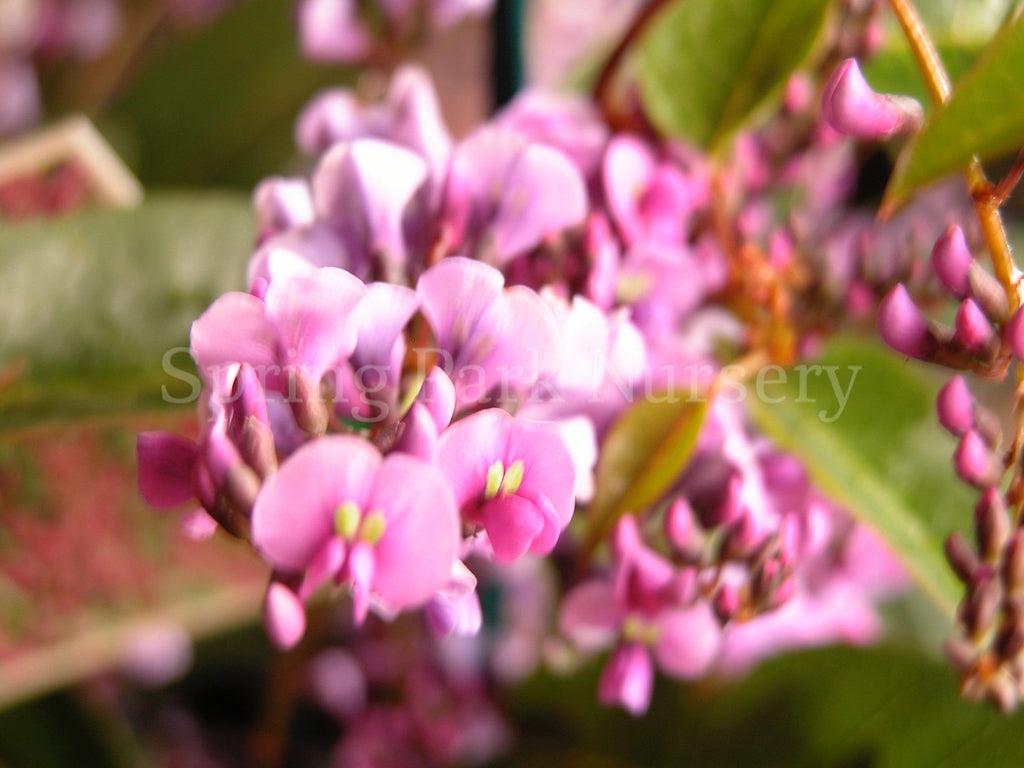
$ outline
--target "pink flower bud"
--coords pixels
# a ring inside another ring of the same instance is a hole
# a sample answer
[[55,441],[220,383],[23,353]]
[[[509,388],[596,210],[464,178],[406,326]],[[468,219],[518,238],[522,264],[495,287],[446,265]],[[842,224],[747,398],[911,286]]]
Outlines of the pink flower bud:
[[973,398],[965,382],[961,376],[954,376],[939,392],[937,398],[937,411],[939,423],[957,437],[961,437],[975,426]]
[[878,94],[870,86],[863,77],[856,60],[851,58],[841,63],[825,87],[822,106],[824,119],[839,133],[863,140],[880,140],[895,136],[912,134],[919,128],[923,119],[923,112],[919,103],[909,97]]
[[893,349],[909,357],[926,360],[933,357],[937,349],[936,339],[929,327],[927,319],[916,305],[902,284],[897,284],[883,299],[878,309],[877,325],[880,336]]
[[598,695],[602,703],[609,705],[620,705],[636,717],[644,714],[648,708],[652,691],[654,674],[653,663],[647,649],[638,643],[623,643],[614,650],[601,676]]
[[1011,522],[1004,501],[998,489],[990,487],[983,495],[976,506],[974,519],[976,540],[981,557],[987,562],[993,563],[998,559],[999,555],[1011,532]]
[[955,326],[956,330],[955,339],[970,351],[979,351],[994,337],[994,329],[977,303],[970,299],[965,299],[961,304],[956,315]]
[[296,594],[284,584],[273,580],[269,585],[263,601],[263,617],[265,629],[270,640],[281,650],[287,650],[295,646],[304,635],[306,622],[304,607]]
[[729,622],[735,615],[739,611],[741,602],[739,592],[735,586],[726,583],[721,585],[713,597],[712,606],[716,617],[719,621],[723,625]]
[[1014,356],[1019,360],[1024,360],[1024,306],[1015,312],[1006,325],[1004,331],[1006,339]]
[[933,272],[941,283],[958,299],[964,299],[970,292],[969,272],[973,259],[962,229],[956,225],[951,225],[936,242],[932,251],[931,264]]
[[963,436],[955,452],[954,463],[957,473],[961,479],[970,484],[980,488],[987,488],[995,485],[998,481],[1000,474],[996,461],[985,442],[978,432],[972,429]]

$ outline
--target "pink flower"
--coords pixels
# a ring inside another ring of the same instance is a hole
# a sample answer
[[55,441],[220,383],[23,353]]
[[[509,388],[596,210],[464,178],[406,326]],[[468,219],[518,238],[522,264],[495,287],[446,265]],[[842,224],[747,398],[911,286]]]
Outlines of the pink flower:
[[362,622],[372,601],[391,611],[422,605],[449,582],[460,540],[457,507],[444,477],[436,468],[412,456],[394,453],[385,458],[371,444],[349,435],[323,437],[303,446],[284,462],[278,472],[266,481],[253,508],[252,535],[254,546],[278,572],[305,576],[297,594],[304,599],[328,578],[352,586],[356,619]]
[[529,550],[542,555],[552,550],[561,531],[569,523],[574,507],[575,472],[572,460],[556,431],[547,425],[516,419],[500,409],[487,409],[457,422],[441,434],[436,463],[450,483],[464,518],[470,523],[482,527],[486,532],[496,559],[503,561],[515,560]]

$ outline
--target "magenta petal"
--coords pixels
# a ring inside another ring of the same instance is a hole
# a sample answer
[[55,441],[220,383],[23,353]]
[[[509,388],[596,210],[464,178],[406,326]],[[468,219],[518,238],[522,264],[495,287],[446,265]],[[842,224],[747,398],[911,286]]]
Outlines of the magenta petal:
[[427,408],[419,402],[414,402],[410,409],[402,420],[402,431],[394,446],[394,450],[415,456],[425,461],[432,463],[436,457],[438,441],[438,433],[437,428]]
[[365,543],[357,543],[350,552],[346,564],[346,577],[351,583],[352,588],[354,621],[357,625],[361,625],[365,620],[369,610],[371,590],[374,584],[377,570],[377,565],[373,548]]
[[306,622],[304,606],[292,590],[279,582],[272,581],[268,587],[263,604],[263,614],[264,626],[269,638],[280,650],[287,650],[295,646],[304,635]]
[[356,326],[352,320],[353,312],[367,290],[362,282],[350,273],[336,268],[326,267],[293,274],[271,282],[266,294],[266,314],[276,327],[281,348],[281,359],[284,365],[306,370],[315,382],[330,368],[349,356],[356,345]]
[[457,505],[461,507],[483,498],[488,468],[496,461],[506,461],[507,435],[513,418],[506,412],[499,409],[486,409],[456,422],[441,434],[438,447],[437,465],[444,474],[454,494]]
[[606,150],[602,171],[605,196],[613,221],[627,243],[635,242],[642,235],[643,227],[638,206],[654,172],[655,162],[653,154],[646,144],[636,137],[627,134],[619,136],[610,141]]
[[199,507],[181,517],[180,529],[185,537],[194,541],[203,541],[212,537],[219,526],[218,522],[209,515],[205,509]]
[[337,506],[349,500],[365,511],[374,477],[381,462],[380,453],[366,441],[350,436],[332,436],[318,439],[301,447],[282,464],[279,470],[264,483],[254,506],[252,520],[252,537],[255,548],[272,564],[284,570],[300,572],[306,569],[325,542],[334,534],[334,517]]
[[544,515],[535,504],[518,495],[501,495],[484,503],[476,515],[480,523],[487,532],[496,560],[503,562],[509,562],[519,558],[529,550],[534,541],[541,533],[545,525]]
[[505,463],[506,467],[516,460],[524,461],[523,491],[546,497],[559,520],[559,530],[564,529],[571,518],[575,505],[574,489],[575,483],[575,467],[567,449],[554,425],[514,418],[514,427],[509,431]]
[[499,253],[507,257],[515,256],[539,244],[546,236],[582,222],[587,210],[586,192],[583,180],[576,168],[568,158],[558,150],[540,144],[527,146],[511,168],[505,181],[501,201],[491,228]]
[[323,544],[310,562],[298,591],[299,597],[304,601],[309,599],[316,591],[322,585],[339,574],[344,564],[347,551],[345,542],[337,536],[331,536]]
[[922,122],[923,114],[920,104],[908,97],[890,96],[876,93],[865,80],[855,59],[850,58],[841,63],[825,87],[822,104],[823,117],[837,131],[845,135],[866,140],[876,140],[914,132]]
[[169,432],[152,431],[140,433],[137,440],[138,480],[139,491],[148,504],[158,508],[172,508],[194,497],[191,479],[198,452],[196,444],[191,440]]
[[192,324],[190,338],[191,348],[201,373],[208,382],[214,380],[218,370],[234,363],[248,363],[258,370],[264,370],[276,362],[276,335],[274,327],[265,315],[265,306],[262,301],[246,293],[232,292],[221,296]]
[[659,637],[653,649],[659,668],[670,676],[681,679],[693,679],[705,673],[717,657],[721,644],[722,630],[707,603],[702,602],[686,609],[664,611],[658,618]]
[[623,643],[616,648],[605,667],[599,682],[598,696],[600,701],[607,705],[620,705],[636,717],[647,712],[653,688],[654,670],[650,655],[645,647],[637,643]]
[[459,517],[452,493],[444,477],[434,466],[414,457],[401,454],[391,454],[384,461],[377,476],[372,495],[364,509],[368,511],[381,510],[386,517],[386,531],[375,547],[377,569],[373,590],[390,606],[399,609],[422,604],[448,582],[457,553],[460,537]]

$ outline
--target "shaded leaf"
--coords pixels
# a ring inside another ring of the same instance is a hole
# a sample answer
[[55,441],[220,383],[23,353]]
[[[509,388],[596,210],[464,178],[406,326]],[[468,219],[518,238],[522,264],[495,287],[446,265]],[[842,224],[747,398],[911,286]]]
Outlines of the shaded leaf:
[[294,155],[293,124],[299,111],[319,89],[350,79],[351,71],[316,64],[303,59],[299,52],[293,0],[262,0],[240,4],[211,27],[187,39],[177,40],[146,69],[143,76],[124,96],[109,116],[111,123],[134,140],[138,152],[134,169],[144,185],[176,185],[227,184],[249,189],[265,176],[278,171]]
[[766,101],[780,94],[788,77],[811,52],[822,30],[829,6],[825,0],[677,0],[656,17],[640,41],[639,81],[642,102],[649,117],[659,129],[670,136],[706,147],[718,147]]
[[135,210],[85,213],[56,222],[0,228],[0,360],[0,433],[48,421],[168,405],[163,393],[182,402],[194,397],[192,364],[186,349],[190,324],[220,293],[244,286],[244,270],[255,236],[250,204],[242,195],[206,194],[155,196]]
[[665,678],[659,679],[650,711],[640,721],[617,709],[601,708],[596,702],[598,664],[568,679],[547,674],[536,677],[509,701],[521,735],[515,755],[501,765],[685,766],[692,768],[795,766],[836,766],[985,768],[1016,765],[1024,745],[1024,711],[1008,718],[988,706],[960,700],[954,674],[940,663],[900,648],[855,649],[838,647],[791,654],[771,660],[740,680],[685,685]]
[[691,457],[706,414],[707,404],[704,399],[689,399],[672,393],[646,398],[635,404],[616,421],[603,442],[596,470],[594,500],[587,508],[588,550],[592,551],[607,534],[622,515],[628,512],[641,512],[659,499],[676,479]]
[[1024,148],[1024,82],[1019,75],[1024,69],[1024,13],[1019,15],[1004,27],[970,70],[955,84],[951,98],[928,118],[920,133],[903,150],[885,194],[883,208],[891,210],[899,206],[918,188],[964,168],[975,154],[984,162]]
[[[848,341],[835,344],[828,355],[816,364],[788,371],[787,381],[768,397],[749,400],[758,424],[781,445],[802,457],[816,482],[855,516],[880,534],[922,588],[945,613],[951,616],[962,589],[944,560],[943,540],[955,528],[963,528],[970,520],[974,503],[972,492],[957,479],[950,464],[955,442],[940,430],[934,416],[935,386],[919,370],[879,347],[862,342]],[[841,392],[850,392],[845,403],[829,375],[830,368]]]

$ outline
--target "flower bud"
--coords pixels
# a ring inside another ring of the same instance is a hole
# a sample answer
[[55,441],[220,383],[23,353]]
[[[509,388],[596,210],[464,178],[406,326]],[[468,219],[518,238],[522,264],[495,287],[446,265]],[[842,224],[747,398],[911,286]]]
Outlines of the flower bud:
[[974,403],[973,398],[963,378],[957,374],[941,388],[938,394],[936,406],[939,423],[957,437],[961,437],[968,431],[974,428]]
[[[995,331],[985,315],[976,302],[971,299],[965,299],[961,304],[956,315],[955,326],[956,330],[955,339],[968,350],[974,352],[980,352],[994,340]],[[994,349],[989,351],[994,353]]]
[[669,507],[665,514],[664,521],[664,531],[666,538],[673,550],[682,556],[687,562],[694,563],[699,562],[703,553],[704,537],[696,523],[692,509],[688,501],[683,497],[678,497]]
[[985,562],[993,563],[998,559],[1000,552],[1010,533],[1011,523],[1004,501],[998,489],[989,487],[977,504],[974,517],[976,540],[980,556]]
[[824,117],[831,127],[841,134],[864,140],[879,140],[901,135],[908,135],[917,131],[923,121],[923,110],[918,102],[906,96],[885,95],[876,93],[865,80],[855,59],[850,58],[840,64],[825,87],[822,106]]
[[965,433],[957,447],[954,456],[954,465],[957,473],[963,481],[980,489],[988,488],[997,484],[1002,473],[998,461],[978,432],[972,429]]
[[287,650],[295,646],[301,639],[305,631],[306,621],[304,606],[295,593],[279,581],[271,581],[264,597],[263,610],[264,627],[270,640],[281,650]]
[[1024,529],[1017,528],[1008,539],[1004,556],[1002,571],[1002,577],[1007,590],[1012,593],[1024,592]]
[[908,357],[925,360],[929,360],[934,357],[938,347],[938,343],[926,319],[907,292],[903,284],[897,284],[883,299],[879,307],[877,322],[878,330],[881,337],[890,347]]
[[734,586],[727,583],[722,583],[714,594],[712,605],[713,610],[717,618],[722,625],[727,624],[737,613],[740,609],[741,605],[741,598],[738,589]]
[[936,242],[932,250],[931,265],[934,273],[940,282],[958,299],[965,299],[970,293],[969,271],[974,259],[968,246],[962,229],[956,225],[951,225]]
[[653,686],[654,672],[653,663],[646,648],[638,643],[627,642],[619,645],[614,651],[608,661],[599,681],[598,695],[601,702],[608,705],[620,705],[636,717],[644,714],[648,708]]
[[970,637],[979,638],[986,634],[992,627],[997,615],[1002,599],[1002,589],[999,580],[990,572],[977,574],[965,601],[961,605],[961,619]]
[[959,531],[955,531],[947,537],[944,547],[947,560],[959,579],[966,584],[970,583],[980,567],[980,563],[976,554]]

